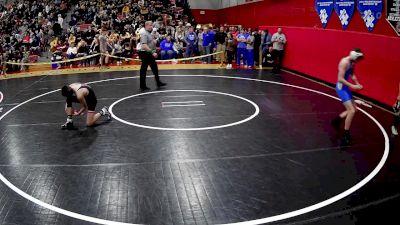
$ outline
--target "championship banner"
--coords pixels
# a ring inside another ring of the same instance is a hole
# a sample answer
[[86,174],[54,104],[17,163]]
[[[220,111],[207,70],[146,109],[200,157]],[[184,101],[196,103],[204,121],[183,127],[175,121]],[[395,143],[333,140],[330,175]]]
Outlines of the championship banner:
[[398,35],[400,36],[400,0],[387,0],[387,17],[386,19]]
[[354,14],[355,6],[355,0],[336,0],[335,3],[335,10],[341,22],[343,29],[346,30]]
[[328,22],[332,14],[334,6],[334,1],[332,0],[316,0],[316,2],[315,9],[318,14],[320,18],[321,23],[324,29],[325,28],[326,28]]
[[359,0],[358,3],[358,9],[367,27],[369,32],[372,32],[378,20],[381,16],[382,14],[383,4],[383,0]]

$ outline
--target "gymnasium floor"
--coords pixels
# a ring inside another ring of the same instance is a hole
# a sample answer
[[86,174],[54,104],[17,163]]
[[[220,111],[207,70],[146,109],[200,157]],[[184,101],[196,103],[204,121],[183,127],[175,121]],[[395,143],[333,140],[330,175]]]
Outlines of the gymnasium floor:
[[[29,77],[16,79],[0,80],[0,89],[4,94],[0,118],[0,225],[87,224],[149,224],[153,225],[208,224],[259,224],[269,222],[273,224],[398,224],[400,220],[398,209],[400,205],[400,169],[399,138],[391,139],[389,131],[392,115],[378,108],[361,106],[352,126],[353,146],[340,146],[340,136],[329,123],[343,108],[333,89],[286,72],[275,76],[267,70],[168,70],[160,71],[163,81],[168,83],[168,87],[156,90],[153,77],[148,77],[148,85],[152,91],[139,93],[138,71],[102,72],[95,73]],[[57,88],[73,82],[90,82],[98,98],[97,108],[112,105],[111,110],[115,118],[92,128],[85,128],[84,118],[76,118],[74,122],[79,130],[63,131],[59,126],[65,122],[64,107],[65,102]]]

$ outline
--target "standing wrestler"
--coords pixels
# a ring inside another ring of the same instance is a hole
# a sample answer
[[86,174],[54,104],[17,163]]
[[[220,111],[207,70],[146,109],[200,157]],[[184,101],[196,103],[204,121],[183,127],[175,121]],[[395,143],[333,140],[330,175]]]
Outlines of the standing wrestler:
[[[344,120],[345,118],[344,135],[342,140],[342,144],[347,145],[351,143],[351,138],[349,130],[354,116],[357,110],[357,108],[352,96],[351,89],[357,90],[361,90],[363,87],[358,81],[354,72],[355,67],[356,63],[363,59],[363,54],[360,49],[353,49],[349,55],[341,59],[338,68],[338,80],[336,86],[336,90],[337,94],[341,100],[346,110],[337,117],[332,121],[332,125],[338,129],[343,118]],[[355,84],[353,84],[348,81],[351,78]]]

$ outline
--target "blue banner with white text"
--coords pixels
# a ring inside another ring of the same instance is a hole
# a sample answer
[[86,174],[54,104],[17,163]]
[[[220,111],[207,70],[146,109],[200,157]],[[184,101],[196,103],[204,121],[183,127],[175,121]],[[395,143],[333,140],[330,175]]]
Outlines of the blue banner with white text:
[[331,17],[333,11],[334,5],[334,1],[332,0],[316,0],[315,10],[316,10],[320,18],[321,23],[324,29],[325,28],[326,28],[328,22]]
[[346,30],[354,14],[355,6],[355,0],[335,0],[335,5],[334,7],[337,14],[339,18],[341,23],[344,30]]
[[372,32],[377,22],[382,16],[383,4],[383,0],[359,0],[358,3],[358,9],[370,33],[371,32]]

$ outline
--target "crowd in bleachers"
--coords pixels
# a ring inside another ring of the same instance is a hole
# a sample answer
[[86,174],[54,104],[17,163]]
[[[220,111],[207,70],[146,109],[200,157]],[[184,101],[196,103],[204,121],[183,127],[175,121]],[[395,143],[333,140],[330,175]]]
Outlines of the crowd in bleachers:
[[[15,1],[6,5],[0,5],[0,40],[1,48],[0,63],[2,63],[2,72],[9,71],[27,70],[27,67],[7,64],[2,62],[34,62],[40,57],[46,56],[53,61],[57,61],[92,55],[98,53],[107,53],[110,57],[96,57],[69,63],[70,66],[107,65],[111,63],[122,64],[125,58],[136,58],[139,35],[144,26],[145,21],[149,20],[154,21],[152,35],[156,39],[160,59],[172,59],[209,54],[220,50],[225,53],[202,58],[203,63],[212,63],[215,59],[222,63],[228,58],[228,68],[232,68],[232,61],[235,57],[238,65],[244,64],[246,68],[253,68],[258,61],[258,54],[261,49],[268,56],[271,37],[267,34],[249,29],[240,31],[237,27],[230,27],[214,28],[207,25],[197,25],[191,14],[187,1],[163,0],[101,0],[97,1],[85,0],[78,1],[74,0],[67,1],[55,0],[37,0],[35,1]],[[250,57],[250,50],[254,56]],[[111,56],[123,57],[116,58]]]
[[[47,48],[49,39],[54,36],[61,34],[63,27],[63,22],[69,10],[71,4],[77,1],[73,0],[67,2],[58,0],[41,0],[29,1],[25,0],[19,1],[14,1],[7,1],[7,5],[0,5],[0,62],[8,61],[17,62],[26,62],[36,59],[30,57],[31,55],[38,56]],[[17,66],[11,66],[11,65],[6,68],[1,68],[3,73],[5,70],[12,71],[23,69]]]

